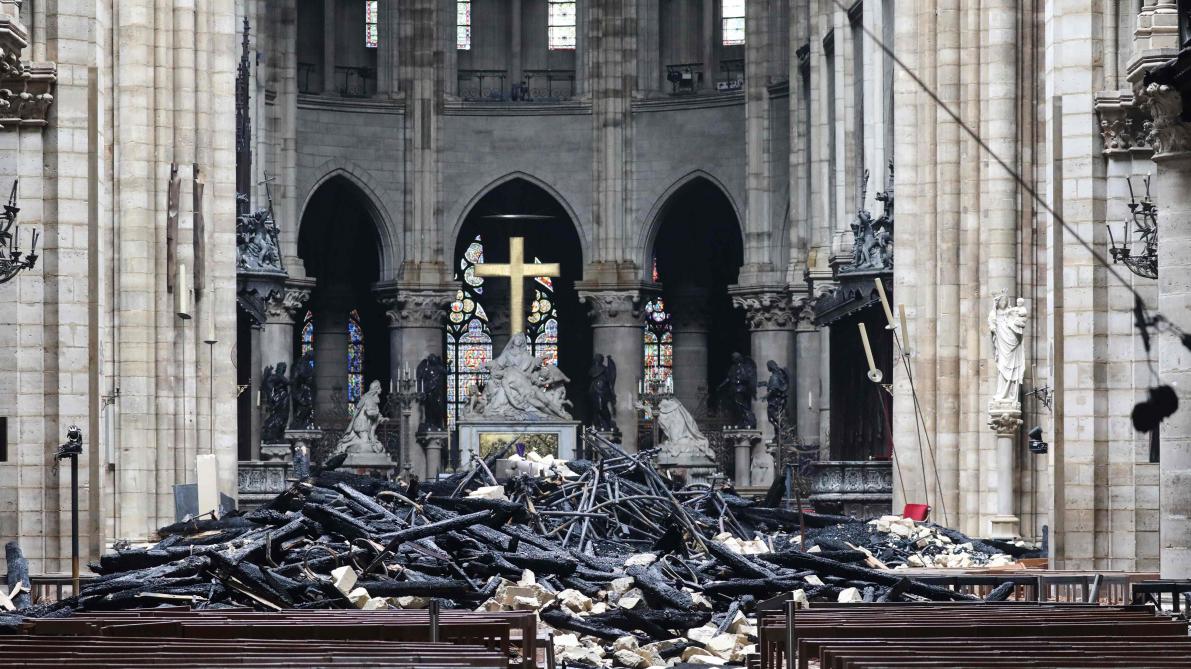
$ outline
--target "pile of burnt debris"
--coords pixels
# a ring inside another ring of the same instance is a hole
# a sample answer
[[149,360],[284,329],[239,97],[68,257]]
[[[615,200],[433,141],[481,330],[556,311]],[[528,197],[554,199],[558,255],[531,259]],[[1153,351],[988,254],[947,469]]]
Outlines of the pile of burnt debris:
[[[656,666],[683,660],[706,664],[736,662],[752,649],[756,631],[751,614],[756,601],[786,591],[808,601],[958,600],[970,596],[914,580],[896,571],[901,565],[943,564],[959,554],[968,564],[1007,563],[1028,551],[1024,546],[985,543],[935,525],[891,517],[868,521],[765,506],[718,486],[677,487],[650,464],[649,453],[629,454],[605,446],[597,462],[537,460],[501,484],[492,471],[501,452],[450,478],[408,485],[334,471],[318,472],[254,511],[215,519],[194,519],[161,528],[155,546],[121,546],[89,566],[97,575],[77,596],[54,603],[32,603],[26,591],[11,598],[8,626],[22,617],[61,617],[78,610],[112,610],[186,604],[196,608],[425,608],[433,598],[444,608],[493,610],[532,609],[556,632],[556,649],[574,666]],[[28,578],[14,544],[8,552],[10,588]]]

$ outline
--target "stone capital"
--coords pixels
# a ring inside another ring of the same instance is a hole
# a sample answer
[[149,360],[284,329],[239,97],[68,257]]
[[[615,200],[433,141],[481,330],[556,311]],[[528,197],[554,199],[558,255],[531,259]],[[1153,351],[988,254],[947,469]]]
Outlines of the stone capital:
[[1191,125],[1182,121],[1183,105],[1182,95],[1174,88],[1166,84],[1153,82],[1141,85],[1135,92],[1140,105],[1148,111],[1152,119],[1148,127],[1148,143],[1154,147],[1156,159],[1191,151]]
[[390,327],[407,328],[442,328],[445,323],[448,307],[455,296],[455,292],[449,289],[420,287],[404,288],[393,286],[383,286],[376,290],[378,300],[386,309],[386,317]]
[[738,292],[733,289],[732,300],[734,308],[744,310],[747,326],[752,330],[782,330],[793,329],[800,319],[799,311],[787,290],[777,291]]
[[264,303],[266,323],[293,324],[301,311],[306,306],[310,299],[312,290],[310,286],[288,284],[281,288],[271,291]]
[[579,292],[580,299],[587,304],[594,327],[609,326],[638,327],[642,325],[642,292],[634,289],[615,290],[583,290]]
[[1022,425],[1021,410],[1020,403],[1015,401],[1009,402],[1000,402],[993,400],[989,405],[989,417],[988,425],[996,434],[1004,436],[1014,436]]
[[1134,153],[1148,153],[1153,151],[1153,147],[1149,144],[1149,133],[1152,122],[1147,113],[1136,104],[1132,93],[1114,91],[1096,94],[1095,108],[1099,118],[1103,147],[1102,152],[1107,157],[1127,157]]

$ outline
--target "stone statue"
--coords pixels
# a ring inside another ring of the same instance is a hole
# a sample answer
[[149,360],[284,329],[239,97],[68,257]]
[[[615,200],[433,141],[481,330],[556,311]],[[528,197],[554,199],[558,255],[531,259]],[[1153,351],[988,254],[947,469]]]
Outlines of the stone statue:
[[762,486],[766,487],[772,484],[775,476],[775,460],[770,449],[761,443],[754,445],[751,456],[750,481],[751,486]]
[[347,429],[338,442],[334,454],[357,452],[383,453],[385,448],[376,435],[378,424],[387,419],[382,415],[380,401],[381,385],[379,381],[373,380],[367,391],[357,401],[354,415]]
[[592,425],[596,430],[608,432],[617,429],[614,421],[616,366],[611,356],[606,357],[601,354],[596,354],[589,372],[589,396]]
[[722,392],[723,404],[729,412],[729,423],[737,427],[752,429],[757,428],[757,421],[752,406],[753,401],[756,397],[757,381],[756,363],[750,358],[739,353],[733,353],[726,377],[716,389]]
[[447,421],[446,401],[448,368],[442,358],[432,352],[428,357],[421,361],[417,367],[416,374],[422,411],[422,420],[419,429],[423,431],[441,431],[446,429]]
[[237,258],[237,269],[241,271],[258,272],[284,272],[278,242],[278,229],[270,210],[262,209],[253,213],[238,216],[236,226]]
[[315,384],[313,351],[307,351],[299,359],[291,371],[290,387],[292,395],[293,410],[290,428],[300,430],[309,430],[317,428],[314,420],[315,398]]
[[767,391],[766,397],[767,409],[767,420],[777,429],[781,429],[779,422],[786,409],[788,401],[790,376],[789,371],[781,367],[776,361],[768,360],[767,365],[770,375],[766,385]]
[[714,462],[716,453],[711,449],[709,440],[702,434],[692,414],[677,399],[667,398],[661,400],[658,407],[657,423],[666,438],[658,445],[662,454],[671,457],[708,459]]
[[287,363],[279,362],[276,367],[270,366],[264,370],[261,387],[263,419],[261,431],[261,438],[263,443],[281,443],[284,439],[284,433],[289,419],[290,405],[290,383],[286,375]]
[[490,376],[482,391],[474,394],[465,412],[465,418],[495,418],[525,421],[538,421],[556,419],[572,420],[567,408],[570,404],[565,395],[565,384],[570,380],[558,368],[530,354],[525,333],[517,333],[512,336],[499,357],[485,364]]
[[1009,307],[1007,294],[1003,291],[995,297],[993,309],[989,311],[988,324],[992,340],[993,353],[998,375],[996,388],[992,398],[993,404],[1020,403],[1019,390],[1024,376],[1025,364],[1025,353],[1023,341],[1028,312],[1024,299],[1018,298],[1015,306]]

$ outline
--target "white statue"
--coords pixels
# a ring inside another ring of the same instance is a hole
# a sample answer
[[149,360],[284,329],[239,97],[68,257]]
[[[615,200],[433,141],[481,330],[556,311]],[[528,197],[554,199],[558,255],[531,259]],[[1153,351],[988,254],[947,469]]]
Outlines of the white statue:
[[380,402],[381,385],[379,381],[373,380],[367,391],[357,401],[354,415],[347,429],[337,443],[335,454],[358,452],[384,453],[384,447],[375,434],[379,423],[387,419],[381,415]]
[[513,335],[499,356],[485,365],[490,375],[482,393],[474,393],[465,413],[465,418],[501,418],[517,420],[572,419],[567,410],[570,404],[565,395],[565,385],[569,378],[554,366],[530,354],[525,333],[518,333]]
[[769,486],[773,483],[775,476],[775,460],[769,448],[764,443],[759,443],[754,446],[751,459],[750,476],[750,485],[755,486]]
[[693,416],[680,402],[672,398],[667,398],[660,401],[656,419],[665,437],[659,445],[662,454],[671,457],[705,457],[713,461],[715,460],[715,453],[710,447],[709,441],[700,431]]
[[1025,353],[1023,341],[1028,313],[1025,300],[1020,298],[1016,300],[1016,306],[1010,307],[1006,293],[1002,292],[996,296],[993,309],[989,312],[988,323],[992,339],[993,354],[997,370],[997,383],[992,402],[999,404],[1020,402],[1019,389],[1024,377],[1025,365]]

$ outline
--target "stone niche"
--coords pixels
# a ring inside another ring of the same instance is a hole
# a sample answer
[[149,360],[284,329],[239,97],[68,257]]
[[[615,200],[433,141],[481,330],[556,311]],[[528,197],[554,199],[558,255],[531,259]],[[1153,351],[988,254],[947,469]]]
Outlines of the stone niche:
[[865,461],[829,461],[817,463],[811,480],[810,500],[816,512],[865,518],[874,517],[890,514],[892,502],[892,462],[887,460]]

